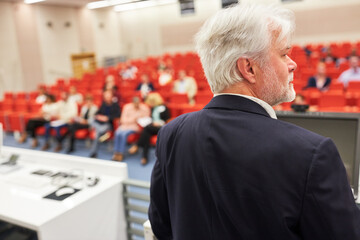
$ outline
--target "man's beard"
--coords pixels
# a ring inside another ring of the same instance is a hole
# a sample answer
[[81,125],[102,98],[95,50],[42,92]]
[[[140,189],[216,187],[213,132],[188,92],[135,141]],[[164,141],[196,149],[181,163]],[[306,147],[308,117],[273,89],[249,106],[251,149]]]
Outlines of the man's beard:
[[294,100],[296,95],[292,82],[291,84],[289,83],[293,81],[293,73],[290,74],[286,86],[280,85],[283,83],[280,83],[277,75],[276,74],[274,69],[270,68],[265,68],[264,73],[266,77],[264,86],[261,90],[261,98],[270,105],[272,106],[277,105],[284,102],[290,102]]

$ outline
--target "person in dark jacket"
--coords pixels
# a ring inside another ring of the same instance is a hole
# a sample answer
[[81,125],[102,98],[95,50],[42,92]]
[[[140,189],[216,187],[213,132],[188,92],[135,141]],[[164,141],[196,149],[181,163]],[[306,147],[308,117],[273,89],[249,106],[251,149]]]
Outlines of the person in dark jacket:
[[149,76],[145,74],[144,73],[141,77],[141,84],[140,82],[135,91],[139,91],[141,96],[143,100],[146,99],[147,95],[151,92],[155,90],[153,85],[150,81]]
[[113,120],[120,117],[120,108],[118,103],[113,101],[113,92],[108,90],[103,92],[103,102],[99,109],[95,115],[95,120],[91,123],[91,127],[95,130],[95,138],[93,141],[92,146],[90,152],[90,157],[96,158],[97,156],[98,145],[99,141],[106,141],[109,137],[108,131],[113,130]]
[[315,76],[311,76],[308,81],[307,85],[305,88],[305,89],[310,88],[316,88],[320,90],[321,91],[326,91],[329,89],[331,82],[331,78],[327,76],[326,75],[326,67],[325,63],[320,62],[317,67],[317,72]]

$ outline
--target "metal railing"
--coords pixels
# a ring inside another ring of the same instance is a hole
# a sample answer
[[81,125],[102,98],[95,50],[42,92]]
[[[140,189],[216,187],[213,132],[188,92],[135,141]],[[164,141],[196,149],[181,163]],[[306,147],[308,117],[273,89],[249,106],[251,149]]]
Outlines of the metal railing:
[[134,236],[138,236],[144,238],[144,233],[143,224],[147,221],[148,217],[147,216],[150,199],[149,192],[150,187],[150,183],[148,182],[136,180],[127,179],[122,182],[123,184],[123,196],[125,212],[125,216],[127,224],[127,232],[128,240],[132,240]]

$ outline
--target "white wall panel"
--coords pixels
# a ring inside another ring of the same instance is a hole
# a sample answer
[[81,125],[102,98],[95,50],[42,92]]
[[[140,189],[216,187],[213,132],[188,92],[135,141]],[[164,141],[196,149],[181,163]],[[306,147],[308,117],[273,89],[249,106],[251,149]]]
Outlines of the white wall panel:
[[17,37],[16,36],[16,29],[14,20],[13,9],[13,5],[8,3],[0,3],[0,68],[0,99],[2,99],[3,93],[4,91],[8,91],[21,90],[21,86],[23,85],[22,74],[21,62],[19,53]]
[[[77,18],[78,9],[74,8],[57,7],[49,6],[42,6],[38,5],[36,8],[37,26],[41,51],[44,80],[45,84],[51,84],[55,82],[57,78],[68,77],[72,77],[71,54],[78,53],[81,51],[80,47],[79,32]],[[70,23],[70,26],[66,26],[66,23]]]

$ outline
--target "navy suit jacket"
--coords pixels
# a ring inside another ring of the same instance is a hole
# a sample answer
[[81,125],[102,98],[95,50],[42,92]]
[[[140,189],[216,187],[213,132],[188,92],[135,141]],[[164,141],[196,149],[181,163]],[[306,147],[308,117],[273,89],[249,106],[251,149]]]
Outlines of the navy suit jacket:
[[203,110],[181,116],[164,126],[159,133],[156,153],[157,159],[153,170],[151,182],[151,201],[149,211],[149,217],[154,233],[158,239],[195,240],[231,240],[235,239],[248,240],[360,240],[360,213],[355,204],[344,166],[334,144],[331,140],[299,127],[282,121],[270,118],[267,112],[258,104],[248,99],[238,96],[222,95],[214,97]]

